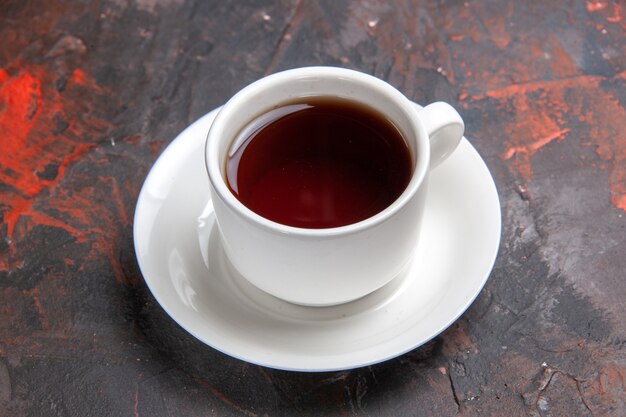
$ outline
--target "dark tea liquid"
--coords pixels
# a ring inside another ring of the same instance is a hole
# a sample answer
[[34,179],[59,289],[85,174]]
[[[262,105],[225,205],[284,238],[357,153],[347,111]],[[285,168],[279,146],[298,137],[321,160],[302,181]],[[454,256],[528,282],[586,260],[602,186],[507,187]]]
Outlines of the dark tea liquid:
[[286,225],[304,228],[332,228],[355,223],[375,215],[393,203],[408,185],[412,172],[411,156],[407,144],[395,125],[377,111],[356,103],[339,99],[317,97],[286,104],[260,116],[243,129],[233,144],[226,161],[226,177],[229,188],[244,205],[265,218]]

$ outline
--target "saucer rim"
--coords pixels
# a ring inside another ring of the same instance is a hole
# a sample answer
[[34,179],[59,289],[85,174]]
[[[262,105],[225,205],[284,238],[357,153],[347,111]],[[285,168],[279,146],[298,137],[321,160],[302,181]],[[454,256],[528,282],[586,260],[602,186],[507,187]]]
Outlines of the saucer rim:
[[450,319],[440,326],[428,337],[422,339],[404,348],[382,356],[373,357],[368,361],[360,361],[356,363],[323,367],[317,366],[307,367],[305,363],[295,366],[288,366],[267,360],[260,360],[236,353],[220,347],[218,343],[212,342],[205,337],[187,327],[182,319],[177,318],[173,307],[155,291],[153,279],[146,275],[138,247],[139,219],[142,213],[142,203],[145,199],[147,184],[151,183],[152,173],[158,170],[159,162],[168,158],[173,151],[173,147],[185,134],[190,129],[197,124],[210,124],[221,107],[219,107],[200,118],[191,124],[176,137],[161,154],[151,168],[143,184],[138,197],[134,215],[133,236],[138,263],[145,281],[155,299],[172,319],[187,332],[203,343],[229,356],[251,363],[271,368],[291,371],[310,372],[321,372],[354,369],[386,361],[402,355],[428,342],[443,332],[461,316],[475,300],[482,290],[489,278],[497,257],[501,240],[501,228],[502,224],[501,209],[496,186],[492,176],[482,157],[465,137],[461,141],[466,142],[475,157],[477,165],[472,169],[481,169],[486,174],[484,180],[489,180],[489,184],[484,185],[495,194],[492,203],[497,204],[497,210],[500,215],[497,219],[497,237],[491,242],[492,248],[489,265],[476,288],[463,306],[454,308],[455,312]]

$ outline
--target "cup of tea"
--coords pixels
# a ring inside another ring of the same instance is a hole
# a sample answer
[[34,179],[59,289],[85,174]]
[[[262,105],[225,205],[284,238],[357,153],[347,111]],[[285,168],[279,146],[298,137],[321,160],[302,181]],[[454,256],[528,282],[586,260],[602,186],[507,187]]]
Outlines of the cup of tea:
[[249,85],[232,97],[217,114],[208,134],[205,155],[216,219],[225,253],[232,266],[254,286],[280,299],[307,306],[328,306],[352,301],[375,291],[401,274],[415,253],[426,195],[429,171],[453,152],[463,136],[463,120],[449,104],[438,102],[420,109],[395,88],[378,78],[352,70],[330,67],[305,67],[272,74]]

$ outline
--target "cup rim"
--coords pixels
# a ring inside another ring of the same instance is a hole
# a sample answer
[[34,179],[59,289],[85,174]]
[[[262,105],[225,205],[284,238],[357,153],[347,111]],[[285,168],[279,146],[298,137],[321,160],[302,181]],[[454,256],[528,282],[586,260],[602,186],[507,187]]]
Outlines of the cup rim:
[[[348,235],[372,228],[386,221],[407,204],[418,190],[427,175],[430,157],[430,149],[428,135],[413,103],[397,89],[379,78],[357,71],[344,68],[327,66],[312,66],[286,70],[266,76],[248,85],[235,94],[219,111],[208,132],[205,147],[205,163],[210,183],[219,198],[231,209],[237,212],[242,218],[267,230],[280,234],[316,238]],[[273,221],[262,216],[250,209],[237,199],[227,186],[222,168],[223,162],[219,157],[219,138],[224,137],[223,132],[229,117],[252,96],[261,91],[274,88],[283,83],[300,77],[348,78],[368,86],[389,97],[395,102],[410,122],[410,126],[413,132],[401,132],[405,134],[411,134],[415,137],[417,152],[414,169],[409,183],[399,197],[389,206],[372,216],[358,222],[331,228],[306,228],[291,226]]]

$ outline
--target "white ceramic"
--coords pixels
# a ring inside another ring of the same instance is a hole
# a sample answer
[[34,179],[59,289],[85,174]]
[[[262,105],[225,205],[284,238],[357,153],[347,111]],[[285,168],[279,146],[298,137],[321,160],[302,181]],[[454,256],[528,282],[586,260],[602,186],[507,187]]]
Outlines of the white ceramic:
[[[323,306],[339,304],[365,296],[388,283],[405,269],[415,250],[427,188],[429,166],[438,164],[455,149],[463,135],[463,121],[456,111],[446,103],[436,103],[419,110],[402,94],[384,81],[366,74],[347,69],[330,67],[305,67],[273,74],[247,86],[226,103],[218,114],[208,134],[206,150],[206,161],[215,213],[227,256],[237,270],[254,285],[272,295],[297,304]],[[405,191],[385,210],[365,220],[341,227],[324,229],[307,229],[288,226],[271,221],[255,213],[240,202],[227,187],[224,168],[227,155],[237,149],[236,137],[251,121],[282,104],[307,96],[339,97],[368,105],[388,117],[402,133],[412,154],[413,174]]]
[[419,241],[411,263],[404,276],[360,300],[332,307],[304,307],[284,302],[257,289],[232,270],[224,255],[216,226],[204,163],[203,150],[206,134],[216,113],[212,112],[198,120],[179,135],[162,154],[149,173],[138,198],[134,223],[135,250],[144,279],[157,301],[176,322],[199,340],[227,354],[255,364],[281,369],[303,371],[328,371],[359,367],[390,359],[418,347],[444,330],[468,308],[486,282],[496,257],[500,235],[500,207],[494,183],[484,162],[467,140],[463,140],[456,151],[440,166],[432,171]]

